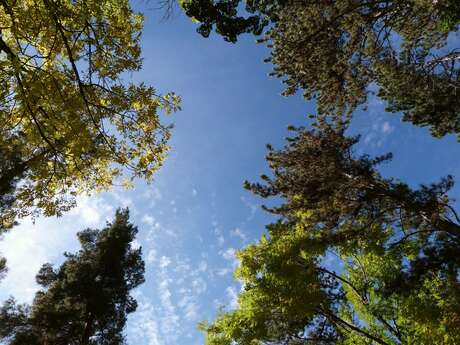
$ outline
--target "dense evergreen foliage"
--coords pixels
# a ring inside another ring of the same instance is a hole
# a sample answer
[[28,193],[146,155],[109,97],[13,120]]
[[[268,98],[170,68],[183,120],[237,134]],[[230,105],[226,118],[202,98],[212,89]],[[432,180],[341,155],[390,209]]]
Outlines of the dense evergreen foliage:
[[358,138],[345,137],[342,132],[325,125],[319,130],[297,129],[284,150],[276,151],[271,148],[267,158],[274,177],[263,176],[264,183],[247,184],[248,189],[263,197],[282,197],[281,205],[265,208],[279,216],[279,221],[268,226],[268,234],[238,253],[241,263],[235,275],[243,282],[244,289],[239,298],[239,307],[234,311],[223,313],[211,324],[203,324],[208,344],[376,344],[458,344],[460,340],[460,283],[459,278],[460,222],[446,193],[452,186],[452,178],[448,177],[437,183],[414,190],[402,182],[382,177],[376,170],[377,165],[389,159],[390,155],[374,158],[366,156],[356,157],[352,149]]
[[141,257],[141,248],[133,248],[132,244],[138,229],[130,223],[128,210],[116,211],[115,219],[102,230],[87,229],[77,234],[82,248],[75,254],[65,253],[65,260],[61,266],[56,268],[49,264],[43,265],[36,277],[37,283],[43,288],[36,294],[32,305],[17,305],[13,299],[7,300],[0,310],[0,341],[4,344],[13,345],[60,345],[113,345],[125,343],[122,332],[126,322],[126,315],[136,310],[137,304],[134,298],[129,295],[130,291],[144,282],[144,263]]
[[440,137],[450,133],[460,134],[460,98],[457,93],[460,83],[460,56],[458,43],[451,38],[457,33],[460,20],[460,8],[456,0],[410,0],[398,1],[350,0],[328,1],[295,0],[247,1],[245,10],[253,15],[244,17],[238,9],[240,1],[184,0],[183,6],[187,14],[200,22],[199,31],[206,37],[214,27],[225,39],[234,42],[239,34],[246,32],[260,34],[266,26],[266,32],[263,39],[272,49],[273,74],[283,79],[286,85],[285,94],[290,95],[301,89],[307,99],[316,98],[319,115],[330,115],[342,122],[358,106],[366,103],[373,82],[378,86],[378,95],[387,102],[387,110],[391,112],[402,112],[404,120],[419,126],[428,126],[434,136]]
[[12,209],[15,199],[15,193],[17,188],[17,184],[24,175],[26,168],[26,163],[22,161],[19,153],[17,147],[4,147],[0,149],[0,234],[6,230],[10,229],[15,223],[15,218]]
[[[17,189],[17,184],[23,176],[26,169],[24,164],[16,147],[4,147],[0,149],[0,235],[11,228],[16,225],[15,216],[13,209],[13,205],[15,201],[15,193]],[[6,263],[6,259],[0,256],[0,280],[3,278],[7,270]]]

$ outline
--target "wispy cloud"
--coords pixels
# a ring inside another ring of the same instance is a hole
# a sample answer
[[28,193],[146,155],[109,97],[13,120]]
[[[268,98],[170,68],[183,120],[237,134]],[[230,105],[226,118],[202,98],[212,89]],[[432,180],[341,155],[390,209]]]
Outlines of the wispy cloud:
[[128,339],[128,343],[144,343],[150,345],[161,345],[160,340],[159,328],[157,322],[158,316],[153,305],[151,303],[140,291],[135,296],[138,302],[138,308],[134,314],[131,314],[128,320],[128,326],[129,324],[127,335]]
[[232,286],[230,286],[226,288],[226,294],[228,298],[229,302],[229,308],[232,309],[236,309],[238,306],[238,294],[236,288]]
[[153,226],[155,223],[155,218],[153,216],[149,215],[144,215],[141,219],[142,222],[150,226]]
[[394,131],[394,127],[390,125],[391,124],[387,121],[386,120],[383,124],[381,129],[382,133],[387,134],[389,134],[393,132]]
[[159,261],[159,267],[163,269],[164,268],[168,267],[171,263],[171,259],[169,257],[165,256],[161,256],[160,260]]
[[102,197],[96,197],[82,196],[77,199],[77,207],[73,208],[68,214],[64,215],[64,217],[59,219],[54,218],[56,223],[63,223],[62,220],[66,221],[69,217],[73,217],[78,220],[78,224],[82,224],[79,226],[100,226],[102,222],[107,220],[112,217],[115,210],[114,209],[109,202]]
[[216,274],[222,277],[223,276],[224,276],[232,272],[232,269],[228,268],[221,268],[216,270]]
[[235,249],[231,247],[229,248],[228,248],[224,251],[220,251],[220,253],[224,259],[230,262],[233,269],[237,268],[239,265],[239,261],[236,257],[236,249]]
[[225,251],[221,252],[222,257],[227,260],[232,261],[230,260],[234,260],[236,252],[236,250],[234,248],[230,247],[231,248],[227,248]]
[[197,321],[199,318],[199,306],[196,301],[196,297],[191,294],[191,290],[189,289],[182,289],[181,292],[183,295],[181,299],[180,299],[178,303],[178,307],[182,308],[184,315],[185,319],[189,321]]
[[163,337],[166,341],[166,343],[175,343],[180,334],[180,329],[179,324],[180,318],[176,312],[176,308],[173,303],[171,298],[172,294],[170,288],[170,284],[172,280],[169,276],[167,269],[167,265],[163,266],[160,271],[159,274],[158,292],[162,309],[161,322],[160,327]]
[[236,228],[231,231],[231,236],[240,238],[242,241],[246,241],[247,237],[245,233],[239,228]]
[[247,197],[241,196],[241,198],[240,198],[243,203],[249,210],[249,214],[246,219],[246,221],[251,221],[254,217],[259,207],[258,205],[250,201]]
[[146,257],[146,261],[149,265],[150,264],[156,261],[157,257],[157,250],[152,248],[152,249],[149,250]]
[[193,280],[191,285],[194,292],[194,293],[198,295],[204,293],[207,289],[207,285],[203,278],[197,278]]
[[208,265],[206,261],[202,260],[199,264],[197,269],[199,273],[200,272],[206,272],[208,267]]
[[214,228],[214,233],[216,236],[218,246],[221,247],[224,245],[225,241],[221,227],[216,223],[218,222],[213,222],[212,225]]
[[155,207],[159,201],[161,201],[163,198],[162,194],[159,189],[151,185],[148,185],[144,186],[144,193],[142,194],[142,198],[147,201],[148,201],[148,206],[151,208]]
[[191,302],[187,304],[185,308],[185,318],[189,321],[197,321],[199,318],[199,308],[197,304],[193,302]]

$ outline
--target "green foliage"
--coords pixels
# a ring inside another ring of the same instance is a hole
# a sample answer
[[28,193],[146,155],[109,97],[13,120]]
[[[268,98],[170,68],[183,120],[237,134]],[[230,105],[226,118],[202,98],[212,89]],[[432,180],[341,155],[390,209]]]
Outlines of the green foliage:
[[[140,35],[144,17],[131,9],[128,0],[81,1],[61,0],[0,0],[0,79],[2,86],[0,93],[0,151],[15,147],[24,167],[12,179],[21,178],[21,183],[15,193],[14,214],[21,217],[40,210],[47,215],[58,215],[74,205],[76,194],[108,188],[124,176],[128,178],[140,177],[151,181],[154,172],[160,167],[168,149],[167,142],[170,136],[170,126],[160,124],[159,112],[174,112],[179,106],[179,98],[173,94],[160,95],[150,86],[125,82],[121,77],[141,68]],[[2,169],[0,179],[6,179]]]
[[17,184],[24,174],[26,169],[26,164],[22,161],[17,147],[1,147],[0,150],[0,234],[15,225],[14,214],[11,210],[15,200],[15,193],[17,188]]
[[389,159],[389,155],[374,158],[364,155],[357,158],[352,151],[359,138],[345,137],[341,131],[323,124],[318,130],[292,129],[296,132],[283,150],[277,151],[270,147],[267,158],[273,177],[263,176],[264,183],[246,184],[247,188],[264,198],[282,198],[282,203],[265,209],[279,216],[279,220],[267,227],[268,235],[237,253],[241,263],[235,274],[245,286],[238,299],[239,307],[233,311],[220,313],[212,324],[201,324],[208,344],[356,344],[382,344],[452,345],[460,343],[460,261],[457,254],[460,248],[460,222],[447,196],[447,192],[452,186],[452,180],[449,176],[439,183],[414,189],[400,181],[384,178],[377,172],[376,167]]
[[101,230],[87,229],[77,234],[82,248],[75,254],[65,253],[65,261],[58,269],[49,264],[44,264],[35,278],[42,288],[36,295],[32,306],[18,305],[12,299],[8,300],[0,310],[0,341],[7,345],[20,344],[77,344],[81,345],[124,344],[122,332],[126,322],[126,315],[136,310],[137,304],[134,298],[129,295],[130,291],[144,282],[144,263],[141,257],[141,249],[131,247],[137,232],[136,227],[129,223],[129,210],[116,211],[114,221]]
[[436,138],[451,133],[459,134],[460,101],[456,91],[460,86],[460,58],[458,43],[447,39],[457,33],[460,15],[458,0],[401,0],[375,1],[361,0],[315,1],[308,0],[294,1],[248,1],[245,8],[251,15],[247,18],[238,11],[238,1],[187,0],[183,6],[187,14],[200,22],[199,32],[207,36],[213,25],[225,39],[234,42],[239,34],[246,32],[260,34],[263,30],[260,26],[267,28],[262,39],[272,50],[270,61],[275,65],[272,74],[283,79],[286,86],[285,95],[293,95],[299,88],[307,99],[316,99],[320,116],[330,116],[343,122],[357,107],[366,103],[371,85],[376,84],[380,89],[379,96],[388,103],[387,111],[402,112],[404,120],[419,126],[427,126]]
[[181,6],[189,17],[200,23],[198,32],[205,37],[208,37],[213,28],[229,42],[236,42],[239,35],[243,33],[252,33],[257,35],[261,34],[265,26],[269,23],[268,18],[262,18],[262,16],[254,13],[258,11],[269,13],[274,13],[278,6],[278,1],[251,0],[245,2],[245,11],[253,15],[245,17],[238,15],[238,10],[241,0],[178,0]]
[[[0,149],[0,236],[4,232],[10,229],[16,224],[14,212],[12,211],[12,207],[15,201],[15,194],[19,180],[23,177],[25,170],[25,164],[21,160],[17,147],[4,147]],[[0,280],[3,278],[7,271],[6,263],[6,259],[0,256]]]
[[3,278],[7,271],[6,260],[6,258],[0,257],[0,281]]

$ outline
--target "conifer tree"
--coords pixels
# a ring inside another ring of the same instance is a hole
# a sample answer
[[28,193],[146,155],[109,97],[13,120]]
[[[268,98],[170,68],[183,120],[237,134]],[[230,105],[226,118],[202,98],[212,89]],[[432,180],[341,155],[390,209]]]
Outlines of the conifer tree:
[[76,254],[65,253],[65,262],[56,268],[49,264],[43,265],[35,278],[42,289],[37,292],[31,306],[18,304],[12,299],[8,300],[0,310],[0,340],[3,344],[14,345],[72,345],[109,345],[124,344],[123,330],[127,315],[135,311],[137,306],[135,299],[130,295],[130,291],[144,282],[144,263],[141,257],[141,249],[132,247],[138,229],[129,222],[129,213],[127,209],[117,211],[114,220],[101,230],[88,229],[78,233],[81,248]]
[[389,159],[389,155],[374,158],[354,155],[353,147],[359,139],[344,136],[343,131],[323,124],[320,130],[295,129],[295,136],[289,139],[283,151],[270,148],[267,158],[272,172],[271,177],[262,176],[264,183],[246,184],[247,188],[264,198],[278,198],[274,206],[264,208],[279,217],[278,221],[267,226],[268,233],[263,235],[260,241],[245,248],[238,253],[241,264],[235,273],[245,286],[238,299],[239,305],[234,311],[222,312],[213,323],[200,325],[206,333],[207,345],[288,344],[331,344],[386,345],[413,344],[428,345],[437,344],[452,345],[460,343],[460,261],[458,255],[460,248],[460,221],[447,194],[453,183],[450,176],[435,184],[414,189],[397,180],[382,177],[375,167]]
[[17,188],[17,184],[23,176],[26,169],[25,165],[22,161],[19,153],[17,147],[4,147],[0,149],[0,234],[9,229],[15,224],[14,216],[12,209],[15,199],[15,193]]
[[348,121],[350,114],[359,106],[365,104],[373,84],[378,86],[378,96],[387,102],[387,112],[403,112],[403,120],[411,122],[416,126],[428,126],[434,136],[440,137],[450,133],[460,135],[460,98],[457,93],[460,86],[460,63],[459,42],[455,39],[460,23],[460,8],[457,0],[388,0],[384,1],[362,0],[319,1],[313,0],[259,0],[245,1],[245,11],[241,11],[240,0],[188,0],[182,2],[185,13],[199,22],[199,32],[206,37],[214,29],[228,41],[235,42],[240,34],[250,32],[259,35],[266,29],[261,41],[266,42],[272,49],[270,60],[274,66],[273,74],[283,79],[286,86],[284,94],[291,95],[300,89],[307,99],[316,99],[319,115],[332,117],[340,122]]

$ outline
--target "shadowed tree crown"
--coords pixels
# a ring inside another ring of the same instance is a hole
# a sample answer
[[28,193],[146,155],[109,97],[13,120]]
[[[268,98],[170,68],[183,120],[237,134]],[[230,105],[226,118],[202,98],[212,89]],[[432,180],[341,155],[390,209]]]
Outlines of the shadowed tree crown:
[[37,292],[31,306],[16,304],[13,299],[8,300],[0,310],[0,342],[10,345],[38,344],[69,345],[108,345],[125,344],[123,333],[127,315],[135,311],[137,306],[136,300],[130,296],[130,291],[144,282],[144,263],[141,257],[141,249],[132,247],[138,229],[129,222],[129,213],[127,209],[117,211],[114,220],[101,230],[88,229],[78,233],[81,248],[76,254],[66,253],[64,263],[56,268],[49,264],[44,264],[35,278],[42,289]]
[[284,94],[291,95],[300,89],[307,99],[316,99],[320,116],[328,116],[343,121],[359,106],[365,104],[371,90],[377,86],[379,97],[386,101],[388,112],[402,112],[404,121],[409,121],[418,126],[427,126],[436,138],[451,133],[460,134],[460,99],[458,92],[460,85],[460,48],[458,38],[458,26],[460,22],[460,6],[458,0],[390,0],[386,1],[358,0],[319,1],[315,0],[245,0],[244,12],[241,0],[183,0],[182,5],[187,15],[199,22],[199,33],[207,37],[213,29],[229,41],[235,42],[240,34],[248,32],[258,35],[265,31],[261,41],[266,42],[272,50],[270,61],[274,64],[273,74],[283,79],[286,86]]

